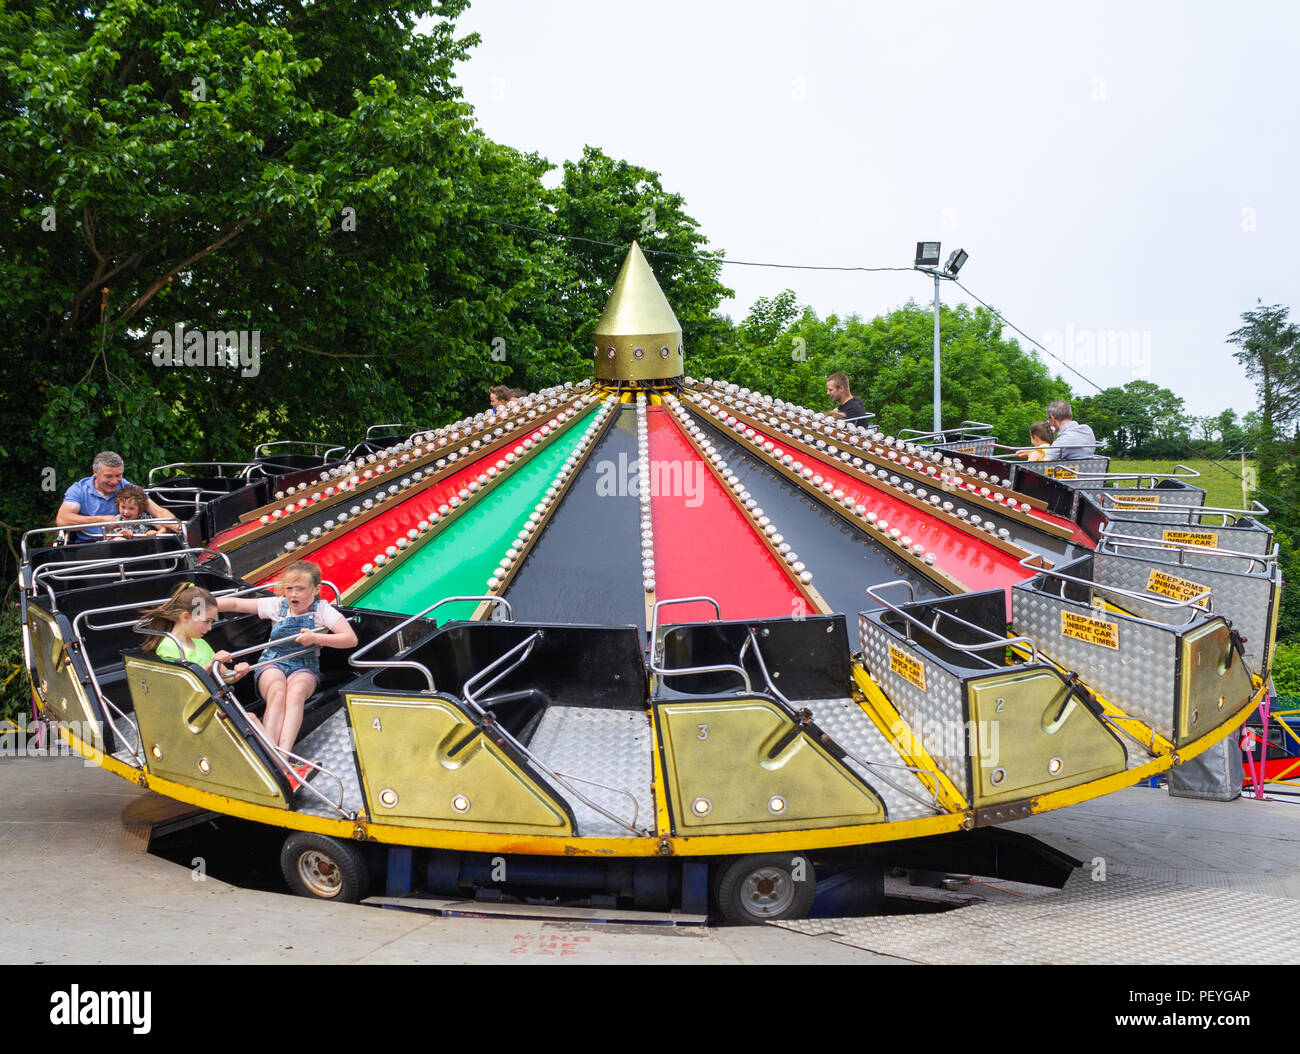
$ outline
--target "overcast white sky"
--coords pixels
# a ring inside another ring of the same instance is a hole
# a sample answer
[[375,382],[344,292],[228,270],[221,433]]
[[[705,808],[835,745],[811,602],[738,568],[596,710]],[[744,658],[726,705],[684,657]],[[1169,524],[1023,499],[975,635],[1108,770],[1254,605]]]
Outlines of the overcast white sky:
[[[977,295],[1104,388],[1141,376],[1175,390],[1196,415],[1254,408],[1255,393],[1224,339],[1256,301],[1286,304],[1300,321],[1300,130],[1297,126],[1300,6],[1290,3],[890,3],[661,0],[657,3],[479,0],[458,25],[483,37],[458,77],[484,131],[496,140],[559,162],[579,156],[585,143],[660,172],[666,189],[681,194],[712,245],[741,260],[862,266],[910,265],[917,240],[934,239],[971,253],[960,279]],[[791,288],[820,314],[875,316],[912,298],[928,304],[934,283],[917,273],[851,274],[727,267],[721,277],[738,295],[723,309],[742,319],[756,298]],[[945,304],[966,297],[945,282]],[[1099,347],[1122,362],[1096,362]],[[1091,388],[1065,371],[1076,392]]]

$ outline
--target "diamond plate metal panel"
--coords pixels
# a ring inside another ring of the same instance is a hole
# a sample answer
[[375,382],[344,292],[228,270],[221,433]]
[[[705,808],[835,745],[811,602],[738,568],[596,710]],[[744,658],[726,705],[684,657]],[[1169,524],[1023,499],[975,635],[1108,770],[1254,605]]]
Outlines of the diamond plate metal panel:
[[1176,488],[1162,489],[1129,487],[1103,488],[1103,481],[1083,481],[1078,485],[1078,489],[1098,492],[1101,507],[1108,511],[1116,507],[1114,502],[1136,497],[1137,499],[1156,497],[1155,507],[1173,506],[1178,507],[1196,507],[1204,504],[1205,492],[1198,488]]
[[[1042,475],[1047,474],[1047,469],[1067,468],[1081,475],[1095,475],[1107,473],[1110,459],[1106,457],[1092,457],[1080,459],[1073,459],[1065,461],[1037,462],[1026,462],[1023,466],[1026,470]],[[1081,489],[1094,489],[1084,485],[1084,481],[1074,480],[1068,477],[1055,477],[1065,485]],[[1100,483],[1093,481],[1093,487],[1099,487]]]
[[[296,745],[295,752],[305,758],[317,761],[327,770],[339,776],[343,782],[343,809],[350,813],[360,813],[364,808],[359,778],[354,756],[351,732],[348,726],[345,712],[342,708]],[[293,800],[294,811],[304,814],[338,819],[337,812],[327,807],[308,792],[298,792]],[[335,781],[322,774],[318,774],[310,781],[322,794],[333,799],[337,793]]]
[[[527,748],[556,773],[571,778],[583,795],[613,814],[639,827],[654,827],[654,810],[652,794],[651,731],[648,714],[641,711],[549,706]],[[630,832],[572,796],[561,783],[553,786],[572,808],[580,837],[628,837]]]
[[[1246,658],[1251,669],[1257,672],[1262,668],[1263,649],[1268,637],[1274,582],[1268,574],[1244,574],[1183,565],[1170,573],[1208,587],[1213,591],[1213,613],[1229,619],[1246,640]],[[1111,585],[1141,593],[1147,592],[1147,583],[1151,568],[1149,561],[1108,553],[1097,553],[1094,557],[1094,582],[1100,587]],[[1152,604],[1148,618],[1170,620],[1169,609],[1160,610]],[[1130,610],[1144,606],[1127,598],[1119,598],[1118,603]]]
[[[1032,638],[1042,652],[1068,670],[1077,672],[1086,684],[1130,715],[1139,718],[1167,739],[1172,738],[1175,692],[1176,633],[1170,629],[1147,625],[1113,612],[1101,612],[1089,606],[1044,593],[1025,584],[1013,587],[1012,631]],[[1088,618],[1101,618],[1119,625],[1119,651],[1062,635],[1061,611],[1069,611]]]
[[1157,538],[1150,541],[1128,542],[1117,539],[1104,539],[1103,551],[1132,557],[1136,559],[1181,566],[1196,567],[1247,574],[1263,571],[1263,567],[1255,557],[1224,555],[1192,549],[1167,548],[1160,544]]
[[[815,723],[841,747],[868,764],[862,764],[853,757],[846,758],[845,763],[872,786],[886,803],[891,821],[931,816],[944,811],[940,806],[923,804],[933,799],[918,777],[908,769],[897,767],[903,764],[902,758],[858,703],[850,698],[801,700],[799,705],[810,710]],[[923,800],[919,801],[882,780],[881,775]]]
[[119,737],[121,748],[112,756],[117,760],[134,768],[141,768],[132,750],[138,750],[139,744],[138,731],[133,720],[126,720],[114,714],[114,720]]
[[[1219,548],[1257,555],[1265,555],[1270,551],[1272,532],[1265,528],[1190,525],[1186,518],[1180,521],[1174,521],[1172,515],[1170,520],[1184,526],[1172,528],[1216,534]],[[1151,520],[1127,519],[1119,514],[1121,510],[1115,510],[1110,517],[1115,523],[1114,530],[1119,533],[1135,537],[1151,539],[1158,542],[1162,541],[1164,532],[1171,530],[1171,522],[1160,522]]]
[[[961,679],[928,660],[925,653],[891,633],[865,615],[860,613],[859,624],[863,660],[869,672],[915,735],[921,735],[926,744],[950,742],[955,737],[947,733],[965,726],[964,690]],[[931,756],[969,801],[970,792],[964,748],[961,753],[931,751]],[[890,643],[923,664],[927,689],[923,691],[891,670],[889,656]]]
[[[1074,873],[1060,893],[1031,887],[1027,896],[936,913],[858,918],[785,921],[772,924],[804,934],[836,934],[838,942],[913,962],[989,964],[1115,964],[1192,963],[1217,964],[1255,959],[1293,962],[1295,956],[1294,901],[1241,889],[1219,889],[1209,896],[1204,888],[1125,873],[1139,869],[1111,864],[1105,882],[1091,881],[1087,868]],[[1162,1016],[1170,1007],[1147,1006]]]

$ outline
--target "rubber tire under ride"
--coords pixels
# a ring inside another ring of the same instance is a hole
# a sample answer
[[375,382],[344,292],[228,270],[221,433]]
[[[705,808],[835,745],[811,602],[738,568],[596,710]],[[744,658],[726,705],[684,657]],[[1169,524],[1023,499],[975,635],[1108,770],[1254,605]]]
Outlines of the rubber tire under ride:
[[296,895],[345,903],[356,903],[367,895],[369,874],[363,855],[358,848],[344,841],[316,833],[292,832],[285,840],[280,857],[282,873],[291,891]]
[[723,916],[732,924],[753,925],[769,921],[804,918],[811,907],[817,889],[812,861],[803,852],[754,854],[737,858],[722,864],[716,886],[716,899]]

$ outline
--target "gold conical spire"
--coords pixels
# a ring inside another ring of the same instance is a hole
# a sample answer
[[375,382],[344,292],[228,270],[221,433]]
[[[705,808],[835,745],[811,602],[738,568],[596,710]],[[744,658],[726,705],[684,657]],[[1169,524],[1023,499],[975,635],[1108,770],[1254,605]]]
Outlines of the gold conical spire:
[[684,366],[681,327],[638,244],[635,240],[623,262],[608,301],[595,329],[595,377],[599,380],[665,380],[683,376]]

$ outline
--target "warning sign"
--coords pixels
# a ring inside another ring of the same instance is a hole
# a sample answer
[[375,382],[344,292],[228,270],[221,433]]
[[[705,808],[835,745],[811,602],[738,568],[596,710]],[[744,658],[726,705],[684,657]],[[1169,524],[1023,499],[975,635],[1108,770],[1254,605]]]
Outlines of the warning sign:
[[890,643],[889,650],[890,670],[924,691],[926,690],[925,673],[925,668],[923,663],[894,646]]
[[1208,592],[1207,586],[1153,569],[1149,575],[1146,587],[1147,591],[1181,601],[1189,600],[1196,597],[1202,597],[1196,604],[1202,607],[1207,606],[1207,598],[1202,595]]
[[1164,541],[1180,544],[1210,547],[1218,547],[1218,532],[1205,532],[1174,530],[1163,530],[1162,537]]
[[1159,506],[1159,497],[1155,495],[1128,495],[1124,497],[1111,497],[1110,500],[1113,507],[1117,509],[1139,509]]
[[1061,632],[1062,636],[1081,640],[1096,645],[1118,650],[1119,646],[1118,624],[1109,621],[1087,617],[1068,611],[1061,611]]
[[1076,477],[1078,474],[1075,470],[1061,466],[1051,466],[1044,469],[1044,474],[1050,477],[1058,479],[1068,479]]

